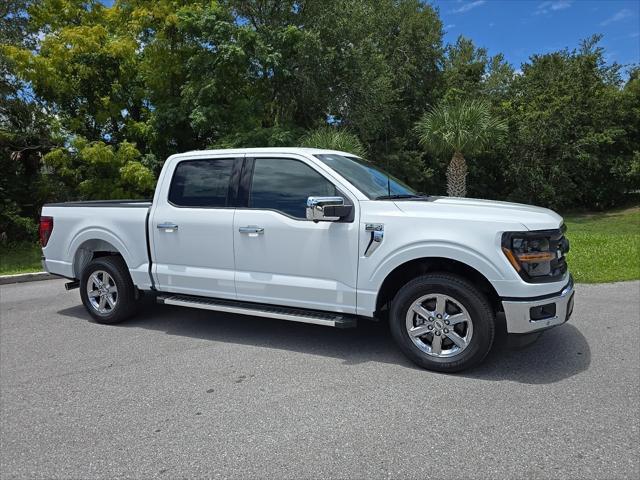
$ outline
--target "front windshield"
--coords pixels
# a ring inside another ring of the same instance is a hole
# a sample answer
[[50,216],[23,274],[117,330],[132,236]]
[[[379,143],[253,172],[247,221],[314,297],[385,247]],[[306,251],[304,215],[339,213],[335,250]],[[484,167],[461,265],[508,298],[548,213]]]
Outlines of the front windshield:
[[397,179],[391,176],[382,170],[363,160],[357,157],[334,154],[317,154],[316,157],[341,175],[361,191],[365,195],[370,199],[382,199],[412,197],[419,196],[414,190]]

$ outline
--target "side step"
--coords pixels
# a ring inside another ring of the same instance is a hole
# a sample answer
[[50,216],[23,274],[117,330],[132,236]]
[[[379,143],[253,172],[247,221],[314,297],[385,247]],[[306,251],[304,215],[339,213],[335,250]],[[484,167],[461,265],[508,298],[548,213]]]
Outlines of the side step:
[[159,295],[157,299],[158,303],[210,310],[231,313],[278,319],[341,328],[352,328],[357,326],[357,319],[354,315],[286,307],[254,303],[185,295]]

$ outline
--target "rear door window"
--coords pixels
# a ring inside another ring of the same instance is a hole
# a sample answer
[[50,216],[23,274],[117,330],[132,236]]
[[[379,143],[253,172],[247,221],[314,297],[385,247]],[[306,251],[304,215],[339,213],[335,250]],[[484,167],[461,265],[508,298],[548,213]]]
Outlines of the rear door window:
[[169,192],[169,202],[180,207],[202,207],[206,208],[225,207],[229,205],[229,187],[235,159],[231,158],[218,159],[188,160],[179,163],[175,170]]

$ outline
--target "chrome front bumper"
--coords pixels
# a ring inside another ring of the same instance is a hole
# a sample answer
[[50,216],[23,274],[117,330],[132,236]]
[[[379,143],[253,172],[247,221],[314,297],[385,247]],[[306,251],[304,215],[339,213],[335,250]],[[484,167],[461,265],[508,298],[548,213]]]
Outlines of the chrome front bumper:
[[529,299],[510,299],[502,301],[506,320],[507,329],[508,333],[523,334],[550,328],[565,323],[572,314],[574,302],[574,285],[573,280],[571,277],[569,282],[559,294],[554,295]]

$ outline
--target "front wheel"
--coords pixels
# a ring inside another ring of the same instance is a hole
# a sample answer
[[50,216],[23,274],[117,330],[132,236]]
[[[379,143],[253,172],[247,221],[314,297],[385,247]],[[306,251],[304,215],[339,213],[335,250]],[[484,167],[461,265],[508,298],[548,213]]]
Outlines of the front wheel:
[[98,323],[111,324],[120,322],[130,317],[135,313],[137,301],[136,302],[135,288],[133,284],[126,265],[122,258],[118,256],[107,256],[97,258],[88,263],[82,273],[80,281],[80,291],[82,302],[89,313]]
[[495,332],[495,316],[485,296],[475,287],[463,278],[453,274],[443,273],[435,273],[421,276],[411,281],[401,288],[392,303],[390,319],[391,332],[396,342],[403,351],[413,362],[426,369],[445,372],[456,372],[475,366],[483,360],[492,346]]

